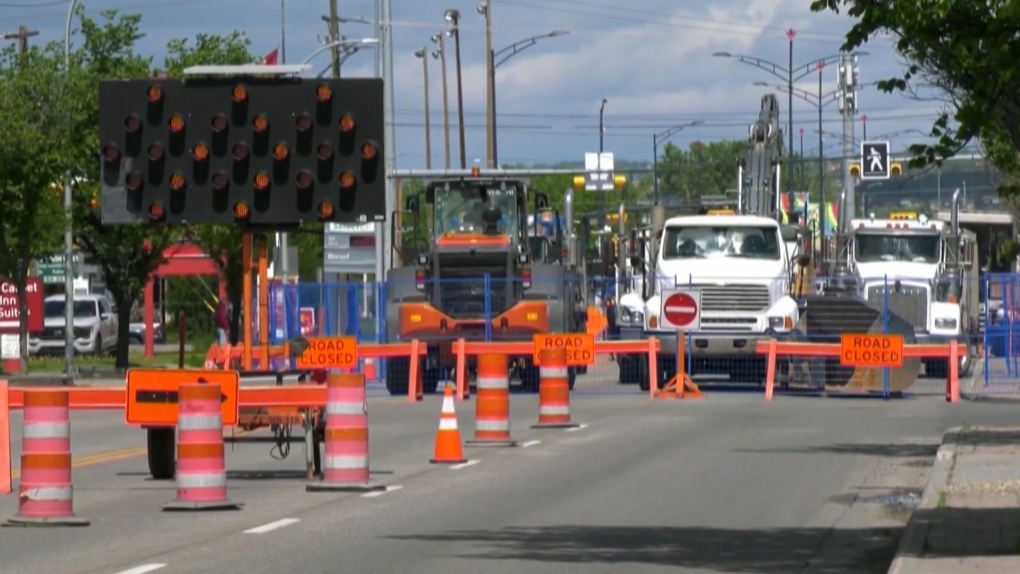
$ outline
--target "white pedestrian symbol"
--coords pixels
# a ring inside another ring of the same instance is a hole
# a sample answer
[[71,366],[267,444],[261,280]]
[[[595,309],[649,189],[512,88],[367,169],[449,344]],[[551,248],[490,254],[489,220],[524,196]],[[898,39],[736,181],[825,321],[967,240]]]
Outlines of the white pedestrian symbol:
[[870,164],[869,171],[873,173],[879,173],[884,172],[882,165],[882,156],[877,148],[872,147],[869,152]]

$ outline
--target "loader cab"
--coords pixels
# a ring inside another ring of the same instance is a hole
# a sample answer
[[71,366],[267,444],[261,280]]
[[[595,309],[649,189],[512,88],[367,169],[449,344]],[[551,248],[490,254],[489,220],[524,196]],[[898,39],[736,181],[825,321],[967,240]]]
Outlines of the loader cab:
[[521,181],[466,178],[465,179],[435,182],[426,189],[425,198],[429,214],[431,234],[437,246],[468,244],[500,244],[509,247],[526,248],[525,233],[526,224],[525,189]]

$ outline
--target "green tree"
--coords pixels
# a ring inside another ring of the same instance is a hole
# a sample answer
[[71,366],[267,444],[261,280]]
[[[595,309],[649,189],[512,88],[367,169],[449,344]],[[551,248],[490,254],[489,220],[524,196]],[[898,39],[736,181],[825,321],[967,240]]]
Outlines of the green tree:
[[999,190],[1004,195],[1020,195],[1018,154],[1020,142],[1020,47],[1015,40],[1016,30],[1020,28],[1020,2],[976,2],[972,0],[898,0],[894,2],[876,2],[872,0],[812,0],[811,9],[816,12],[843,10],[856,20],[846,35],[843,49],[850,50],[860,47],[876,36],[887,34],[895,38],[895,49],[909,62],[904,73],[881,83],[880,88],[888,92],[897,91],[916,94],[919,86],[934,88],[951,110],[941,114],[932,126],[931,135],[940,139],[933,145],[916,144],[910,149],[917,156],[910,161],[911,168],[940,163],[959,151],[972,140],[980,139],[994,165],[1013,177]]
[[111,226],[104,225],[97,207],[99,164],[95,159],[96,152],[101,146],[98,135],[99,111],[97,86],[100,81],[111,78],[126,79],[151,76],[151,60],[136,53],[134,44],[145,35],[140,32],[141,15],[121,14],[114,10],[103,11],[98,21],[85,17],[83,5],[76,10],[83,44],[72,52],[68,74],[71,85],[70,94],[73,100],[64,110],[72,138],[69,146],[72,162],[83,181],[74,192],[75,237],[82,249],[93,256],[103,271],[107,286],[116,304],[119,323],[116,368],[129,367],[129,328],[132,307],[140,298],[151,274],[164,262],[163,251],[179,237],[179,230],[164,226],[121,225]]
[[62,225],[52,223],[64,220],[52,187],[66,162],[61,146],[68,140],[61,129],[61,109],[68,100],[65,93],[53,88],[59,85],[60,71],[52,45],[44,48],[33,47],[23,55],[9,48],[0,52],[0,123],[5,128],[0,143],[0,220],[0,277],[8,278],[16,285],[19,303],[21,372],[27,371],[27,301],[25,296],[27,277],[31,261],[37,254],[56,249]]

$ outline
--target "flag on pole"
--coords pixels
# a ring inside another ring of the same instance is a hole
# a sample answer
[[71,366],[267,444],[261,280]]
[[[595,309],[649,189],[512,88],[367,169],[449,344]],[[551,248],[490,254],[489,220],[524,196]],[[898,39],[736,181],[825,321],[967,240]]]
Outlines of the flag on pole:
[[264,57],[262,64],[269,66],[274,66],[278,64],[279,47],[275,48]]

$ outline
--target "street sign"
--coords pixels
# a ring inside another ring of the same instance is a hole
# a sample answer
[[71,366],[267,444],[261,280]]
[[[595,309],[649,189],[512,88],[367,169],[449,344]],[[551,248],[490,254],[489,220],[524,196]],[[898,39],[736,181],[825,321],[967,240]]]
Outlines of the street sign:
[[222,408],[221,414],[224,427],[237,425],[239,414],[239,374],[235,371],[210,370],[166,369],[132,368],[128,370],[126,375],[127,399],[125,407],[125,419],[128,425],[158,426],[171,427],[178,425],[178,413],[179,388],[182,383],[214,383],[220,385]]
[[694,330],[700,330],[701,292],[696,290],[663,290],[660,314],[660,323],[663,328]]
[[567,352],[567,366],[574,366],[595,365],[595,346],[594,335],[583,333],[552,333],[550,334],[536,334],[533,338],[533,361],[536,366],[540,366],[540,354],[543,349],[565,348]]
[[376,263],[375,224],[371,223],[363,224],[346,224],[332,223],[325,226],[323,236],[323,272],[328,273],[374,273]]
[[890,145],[888,141],[872,141],[861,143],[861,180],[882,180],[890,178]]
[[[0,279],[0,332],[19,332],[20,310],[19,299],[15,282]],[[28,310],[27,328],[29,332],[40,332],[44,329],[43,305],[43,292],[42,281],[38,278],[27,278],[25,292]]]
[[609,152],[586,152],[585,157],[585,189],[589,191],[613,191],[615,188],[615,178],[614,174],[615,162],[613,153]]
[[358,359],[357,348],[357,338],[352,336],[343,337],[311,337],[307,339],[307,346],[297,359],[297,369],[303,369],[356,368]]
[[[57,254],[37,261],[37,273],[44,285],[57,284],[63,285],[65,280],[65,258],[63,254]],[[78,275],[77,270],[82,263],[82,257],[81,253],[74,253],[72,260],[72,266],[75,271],[74,275]]]
[[904,342],[902,335],[873,334],[842,334],[841,338],[840,359],[841,366],[855,367],[894,368],[902,368],[904,360],[903,352]]

